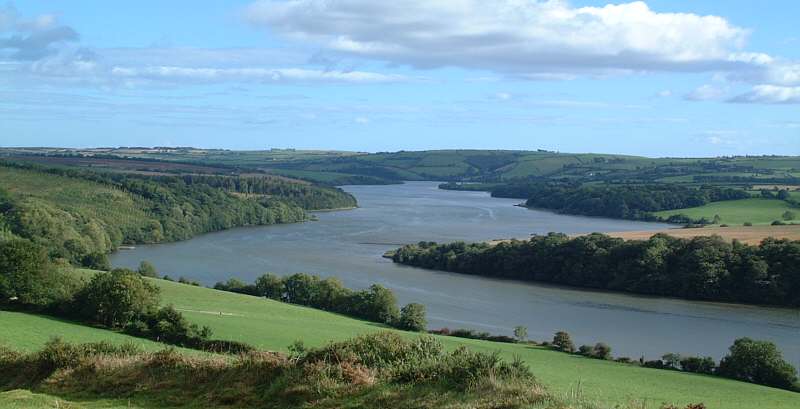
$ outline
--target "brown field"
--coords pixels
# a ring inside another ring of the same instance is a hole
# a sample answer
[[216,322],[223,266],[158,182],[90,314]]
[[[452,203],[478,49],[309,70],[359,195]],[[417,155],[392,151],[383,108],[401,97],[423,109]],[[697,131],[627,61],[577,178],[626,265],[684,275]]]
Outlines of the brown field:
[[665,233],[675,237],[684,238],[689,238],[699,236],[703,236],[718,235],[727,240],[731,240],[735,239],[748,244],[759,244],[764,238],[771,237],[781,239],[800,240],[800,225],[790,225],[786,226],[756,226],[748,227],[744,226],[730,227],[681,228],[661,230],[657,232],[649,231],[613,232],[605,233],[611,236],[626,239],[645,240],[657,233]]
[[[771,237],[779,239],[800,240],[800,225],[786,225],[784,226],[754,226],[748,227],[744,226],[728,227],[681,228],[667,229],[654,231],[602,232],[610,236],[622,238],[628,240],[646,240],[658,233],[665,233],[671,236],[681,238],[690,238],[700,236],[705,236],[718,235],[729,241],[736,239],[741,242],[753,245],[759,244],[764,238]],[[513,239],[495,239],[488,242],[493,245]],[[525,238],[518,238],[515,240],[528,240]],[[572,237],[580,236],[582,234],[577,234]]]

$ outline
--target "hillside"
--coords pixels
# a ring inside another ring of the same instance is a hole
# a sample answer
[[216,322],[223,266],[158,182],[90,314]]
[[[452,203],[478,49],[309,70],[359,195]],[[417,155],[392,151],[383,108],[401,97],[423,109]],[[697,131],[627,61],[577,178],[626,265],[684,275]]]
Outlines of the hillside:
[[[731,409],[745,408],[784,409],[794,408],[799,396],[795,393],[713,377],[670,371],[649,369],[606,361],[583,358],[538,347],[436,336],[450,351],[460,345],[467,345],[471,350],[489,352],[498,351],[503,358],[511,360],[516,356],[528,364],[538,380],[557,396],[576,394],[607,407],[614,403],[647,400],[647,408],[657,408],[663,401],[681,404],[702,401],[710,408]],[[216,337],[246,342],[262,348],[286,352],[294,341],[302,339],[307,346],[319,346],[333,340],[344,340],[355,335],[387,330],[382,326],[308,308],[237,294],[159,280],[153,280],[162,290],[163,303],[172,303],[193,322],[211,327]],[[16,339],[24,338],[26,343],[38,346],[47,340],[50,330],[39,327],[40,322],[27,320],[15,326]],[[0,343],[19,344],[6,334],[0,334]],[[410,339],[419,335],[392,330]],[[60,329],[54,327],[51,333]]]
[[74,264],[89,265],[123,244],[152,243],[182,240],[204,233],[242,226],[297,222],[308,220],[306,209],[313,210],[356,206],[355,198],[341,190],[267,177],[234,177],[189,175],[181,176],[146,176],[123,173],[94,172],[89,170],[69,168],[49,168],[33,165],[0,162],[0,234],[21,236],[46,246],[53,257],[63,258]]
[[52,162],[76,161],[76,155],[85,162],[96,156],[103,166],[110,166],[106,158],[134,158],[155,161],[146,166],[136,165],[155,171],[163,171],[164,163],[180,166],[192,166],[220,167],[216,172],[235,172],[244,170],[273,173],[333,185],[395,183],[404,180],[465,181],[502,182],[518,179],[537,178],[559,179],[563,178],[598,181],[637,181],[690,184],[708,183],[717,185],[724,184],[796,185],[800,183],[800,157],[770,156],[715,158],[653,158],[615,154],[565,153],[548,151],[466,150],[406,151],[372,153],[278,149],[258,151],[241,151],[187,148],[112,148],[94,149],[8,148],[0,150],[0,155],[12,156],[29,155],[52,155],[45,160]]

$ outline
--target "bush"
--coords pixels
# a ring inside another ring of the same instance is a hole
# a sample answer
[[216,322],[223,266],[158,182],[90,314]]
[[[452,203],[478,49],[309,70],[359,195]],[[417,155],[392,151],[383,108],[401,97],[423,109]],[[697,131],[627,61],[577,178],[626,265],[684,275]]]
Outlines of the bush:
[[82,258],[81,263],[84,267],[92,269],[97,270],[107,271],[111,269],[110,263],[106,254],[102,252],[93,252],[86,255]]
[[581,345],[578,349],[578,353],[581,355],[588,356],[592,356],[593,348],[592,346],[588,345]]
[[689,357],[683,357],[680,361],[681,370],[688,372],[707,374],[712,374],[716,367],[716,363],[712,357],[705,357],[701,358],[699,357],[691,356]]
[[243,354],[256,351],[256,348],[246,343],[236,341],[224,340],[208,340],[201,343],[201,349],[208,352],[216,353],[239,354]]
[[572,341],[570,336],[567,332],[563,331],[558,331],[554,336],[552,344],[555,348],[561,351],[571,353],[575,352],[575,347]]
[[400,316],[396,324],[397,327],[401,329],[413,331],[425,331],[427,323],[425,306],[417,303],[409,303],[401,309]]
[[744,221],[743,226],[749,227],[753,226],[752,222],[745,222]]
[[191,324],[183,317],[184,316],[171,305],[160,309],[155,313],[147,317],[145,321],[147,325],[149,337],[158,341],[176,345],[197,348],[210,337],[212,332],[210,328],[206,327],[199,328],[196,324]]
[[152,277],[154,278],[158,276],[158,273],[154,265],[147,261],[141,261],[137,270],[140,275],[148,277]]
[[782,354],[774,343],[767,341],[759,341],[748,338],[736,339],[730,349],[730,353],[721,360],[718,371],[720,375],[731,378],[786,389],[790,389],[797,380],[797,370],[783,359]]
[[102,272],[95,274],[86,286],[76,294],[76,310],[85,319],[102,324],[111,328],[122,328],[156,310],[159,300],[159,293],[158,288],[147,282],[139,275],[128,270],[118,269],[111,272]]

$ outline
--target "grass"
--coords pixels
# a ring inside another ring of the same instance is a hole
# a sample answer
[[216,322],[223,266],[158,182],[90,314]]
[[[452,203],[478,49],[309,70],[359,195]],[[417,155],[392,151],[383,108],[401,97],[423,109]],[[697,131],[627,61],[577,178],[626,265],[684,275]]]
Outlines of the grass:
[[[739,225],[749,222],[755,225],[767,225],[776,220],[783,221],[782,216],[784,212],[788,210],[800,215],[800,209],[793,208],[787,202],[780,200],[756,198],[716,202],[698,207],[656,212],[655,215],[665,217],[676,214],[682,214],[694,218],[706,217],[711,221],[716,214],[720,216],[722,224]],[[794,222],[800,222],[797,218]]]
[[[702,401],[712,408],[748,409],[756,407],[782,409],[796,408],[800,398],[800,394],[714,377],[644,368],[575,356],[528,345],[496,343],[447,337],[439,337],[446,347],[452,349],[464,344],[475,351],[499,352],[504,359],[520,358],[526,362],[540,381],[556,394],[566,396],[577,391],[588,398],[608,405],[638,400],[659,404],[665,402],[681,404]],[[286,352],[293,341],[302,340],[307,346],[319,346],[333,340],[344,340],[355,335],[384,330],[383,326],[305,307],[297,306],[259,298],[160,280],[153,280],[161,288],[163,302],[172,304],[179,309],[193,322],[211,327],[215,338],[243,341],[262,348]],[[406,336],[411,337],[417,334],[402,332]]]

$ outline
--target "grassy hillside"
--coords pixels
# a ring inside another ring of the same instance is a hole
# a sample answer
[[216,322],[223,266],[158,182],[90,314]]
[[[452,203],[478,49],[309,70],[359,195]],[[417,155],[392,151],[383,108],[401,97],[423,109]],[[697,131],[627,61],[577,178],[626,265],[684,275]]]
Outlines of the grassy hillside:
[[[0,345],[5,345],[16,350],[29,352],[41,349],[52,337],[57,336],[68,342],[79,343],[107,341],[113,344],[134,343],[146,351],[159,351],[167,346],[164,344],[104,329],[92,327],[69,321],[47,316],[21,312],[7,311],[0,311],[0,328],[4,329],[0,334]],[[180,348],[181,351],[192,354],[205,354],[195,350]]]
[[[647,401],[649,408],[655,408],[663,402],[672,402],[680,404],[703,401],[711,408],[739,409],[762,408],[788,409],[795,408],[800,396],[796,393],[714,377],[670,371],[650,369],[585,358],[521,344],[507,344],[447,337],[438,337],[449,350],[463,344],[476,351],[497,352],[505,359],[520,358],[529,365],[538,379],[554,393],[560,396],[578,393],[589,399],[608,405],[633,401]],[[293,341],[302,340],[307,346],[319,346],[334,340],[343,340],[358,334],[387,330],[384,326],[317,310],[249,296],[160,280],[152,280],[161,288],[163,303],[175,305],[191,322],[212,327],[215,338],[243,341],[262,348],[286,352]],[[11,325],[19,335],[0,334],[0,341],[19,345],[27,341],[36,347],[46,341],[51,333],[67,332],[74,341],[91,341],[106,331],[70,327],[68,331],[62,326],[43,326],[41,318],[24,319],[23,315],[15,316],[2,313],[2,323]],[[417,337],[415,333],[398,332],[407,337]],[[92,272],[83,269],[78,273],[87,276]],[[123,337],[116,333],[109,337]]]
[[[715,214],[721,217],[721,224],[740,225],[748,221],[754,225],[767,225],[776,220],[783,221],[782,214],[788,210],[800,215],[798,209],[792,207],[786,201],[757,198],[749,199],[715,202],[703,206],[658,212],[654,214],[661,217],[668,217],[675,214],[682,214],[697,219],[704,217],[710,220],[714,219]],[[800,220],[794,220],[794,222],[800,222]]]

